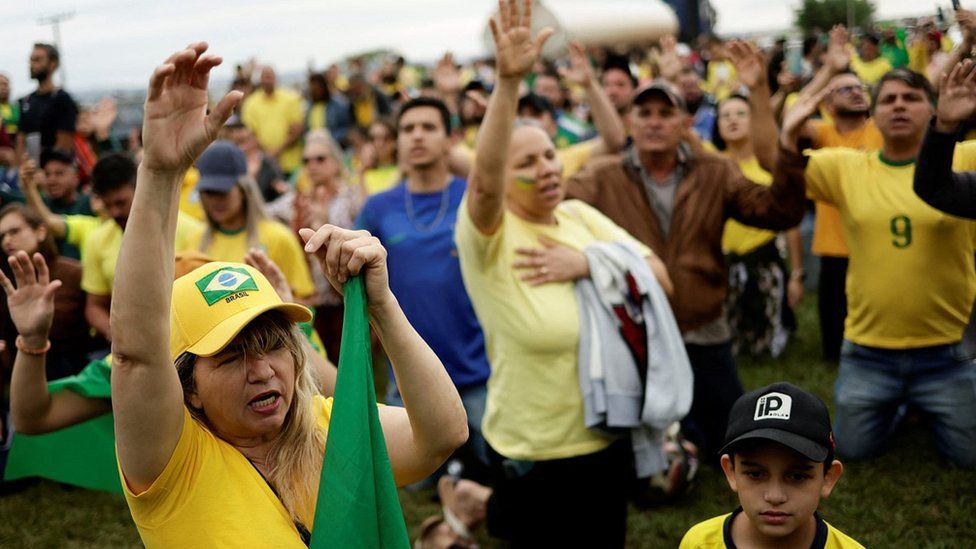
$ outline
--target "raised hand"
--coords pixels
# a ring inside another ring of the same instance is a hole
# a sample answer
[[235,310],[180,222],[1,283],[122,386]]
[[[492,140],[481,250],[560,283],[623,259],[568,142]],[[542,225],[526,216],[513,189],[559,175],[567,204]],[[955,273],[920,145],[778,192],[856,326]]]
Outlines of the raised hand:
[[819,106],[826,96],[833,91],[833,86],[827,86],[819,92],[811,97],[801,98],[784,114],[780,136],[780,143],[782,147],[793,152],[797,150],[797,142],[801,128],[804,124],[817,110]]
[[40,176],[40,173],[35,163],[26,152],[21,158],[20,171],[20,182],[25,190],[38,187],[38,180]]
[[940,85],[941,92],[938,99],[936,129],[948,133],[954,132],[962,122],[969,118],[976,109],[976,71],[972,60],[967,59],[955,65],[949,73],[943,73]]
[[976,43],[976,12],[963,9],[959,9],[955,11],[956,21],[959,25],[963,35],[963,44],[967,45],[971,48],[974,43]]
[[387,252],[378,239],[366,231],[356,231],[345,229],[332,225],[325,225],[317,230],[303,228],[299,230],[299,234],[305,242],[305,251],[315,255],[326,278],[336,291],[342,294],[343,284],[350,278],[363,272],[365,285],[370,307],[378,307],[395,299],[390,289],[386,260]]
[[583,47],[578,42],[574,41],[569,44],[569,59],[571,64],[569,68],[561,67],[558,70],[560,76],[570,82],[580,86],[585,86],[590,83],[595,81],[595,73]]
[[451,52],[447,52],[438,62],[431,75],[433,81],[436,89],[442,94],[448,95],[458,93],[461,88],[461,83],[460,72]]
[[98,103],[91,113],[91,119],[95,134],[100,139],[108,139],[111,128],[117,117],[118,113],[117,102],[112,98],[107,96],[100,99]]
[[208,98],[207,91],[210,71],[223,61],[219,56],[205,54],[207,43],[199,42],[169,56],[165,63],[156,68],[151,78],[145,106],[143,129],[143,156],[142,167],[155,172],[169,174],[180,174],[190,167],[199,155],[216,137],[219,130],[242,98],[242,92],[232,91],[225,95],[209,115],[207,114]]
[[836,25],[830,30],[828,45],[824,61],[831,71],[835,73],[841,72],[847,69],[850,63],[850,53],[847,48],[849,37],[847,29],[842,25]]
[[740,82],[751,90],[761,86],[767,85],[765,70],[766,65],[764,55],[758,47],[751,43],[739,40],[732,40],[727,45],[727,50],[731,61],[734,65]]
[[543,45],[555,31],[548,27],[541,30],[533,40],[531,33],[532,14],[531,9],[531,0],[523,0],[523,11],[519,14],[518,0],[499,0],[498,21],[494,16],[488,21],[496,47],[496,69],[498,77],[504,79],[520,79],[529,74],[540,55]]
[[283,302],[289,303],[294,301],[293,293],[285,276],[277,264],[272,261],[263,250],[256,248],[251,248],[246,254],[244,258],[244,262],[262,273],[274,289]]
[[0,270],[0,282],[6,295],[10,315],[19,334],[29,348],[42,348],[46,342],[53,321],[54,311],[54,293],[62,285],[60,280],[51,281],[48,268],[41,253],[35,253],[32,260],[26,252],[20,251],[7,258],[16,282],[16,287]]
[[681,70],[683,65],[677,53],[677,40],[673,34],[666,34],[660,38],[659,42],[660,46],[660,52],[658,55],[658,64],[661,76],[667,80],[672,81],[676,80]]

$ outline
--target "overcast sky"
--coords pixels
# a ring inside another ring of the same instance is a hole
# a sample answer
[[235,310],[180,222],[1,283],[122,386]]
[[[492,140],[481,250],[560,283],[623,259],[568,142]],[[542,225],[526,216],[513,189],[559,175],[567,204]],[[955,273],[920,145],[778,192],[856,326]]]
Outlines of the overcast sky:
[[[226,58],[217,77],[228,77],[235,62],[255,56],[261,61],[275,64],[281,71],[300,70],[312,62],[319,68],[343,55],[377,47],[393,47],[413,59],[433,59],[448,48],[461,57],[483,54],[481,31],[495,2],[491,0],[264,0],[193,1],[189,0],[1,0],[4,5],[0,19],[0,70],[12,75],[15,98],[30,92],[34,86],[28,79],[27,58],[33,41],[52,41],[52,27],[38,24],[38,18],[64,12],[74,12],[74,16],[61,24],[62,59],[66,70],[69,91],[143,86],[155,65],[176,49],[201,38],[210,42],[212,51]],[[787,27],[800,0],[711,0],[719,15],[719,32],[729,34]],[[936,3],[950,5],[950,1],[874,0],[882,17],[920,14],[922,10],[934,11]],[[558,12],[558,3],[582,0],[546,0]],[[600,0],[586,0],[597,5]]]

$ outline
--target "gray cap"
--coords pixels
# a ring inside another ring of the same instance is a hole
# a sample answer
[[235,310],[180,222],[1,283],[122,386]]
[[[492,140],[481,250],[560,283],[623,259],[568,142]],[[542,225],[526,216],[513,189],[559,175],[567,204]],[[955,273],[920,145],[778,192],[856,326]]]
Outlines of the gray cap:
[[662,97],[668,102],[683,111],[687,111],[686,103],[674,85],[662,78],[658,78],[636,90],[632,99],[632,104],[638,105],[646,101],[651,97],[655,96]]

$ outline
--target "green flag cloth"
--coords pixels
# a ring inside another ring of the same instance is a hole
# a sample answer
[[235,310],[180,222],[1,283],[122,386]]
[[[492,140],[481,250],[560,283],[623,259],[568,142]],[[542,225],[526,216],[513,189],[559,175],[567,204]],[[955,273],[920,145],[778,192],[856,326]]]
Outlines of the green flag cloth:
[[410,544],[378,415],[374,388],[364,283],[360,275],[348,281],[344,287],[344,316],[338,374],[318,495],[310,548],[409,548]]
[[[50,433],[39,435],[27,435],[15,432],[4,476],[7,481],[30,477],[41,477],[72,485],[118,493],[122,492],[115,458],[113,420],[111,412],[82,423]],[[48,385],[49,392],[54,393],[67,389],[89,398],[110,398],[110,357],[89,363],[79,374],[52,381]]]

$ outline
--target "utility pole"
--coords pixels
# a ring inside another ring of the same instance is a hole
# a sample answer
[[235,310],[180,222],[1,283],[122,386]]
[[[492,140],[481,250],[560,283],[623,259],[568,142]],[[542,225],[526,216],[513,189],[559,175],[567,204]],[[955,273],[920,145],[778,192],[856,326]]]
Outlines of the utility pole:
[[[50,25],[52,28],[54,43],[59,52],[63,52],[60,35],[60,22],[72,19],[75,14],[74,10],[69,12],[63,12],[42,17],[37,20],[37,24],[42,25]],[[66,71],[64,67],[64,61],[63,56],[58,65],[61,76],[61,87],[66,87]]]

